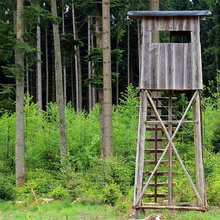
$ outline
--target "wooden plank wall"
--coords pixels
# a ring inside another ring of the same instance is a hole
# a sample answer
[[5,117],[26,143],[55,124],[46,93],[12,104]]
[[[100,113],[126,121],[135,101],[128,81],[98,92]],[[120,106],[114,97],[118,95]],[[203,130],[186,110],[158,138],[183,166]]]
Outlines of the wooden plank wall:
[[[142,37],[141,70],[140,89],[165,90],[191,90],[202,89],[202,77],[201,54],[199,22],[199,17],[194,16],[192,17],[148,17],[142,19]],[[151,31],[155,30],[184,31],[182,30],[191,31],[191,43],[151,43]]]

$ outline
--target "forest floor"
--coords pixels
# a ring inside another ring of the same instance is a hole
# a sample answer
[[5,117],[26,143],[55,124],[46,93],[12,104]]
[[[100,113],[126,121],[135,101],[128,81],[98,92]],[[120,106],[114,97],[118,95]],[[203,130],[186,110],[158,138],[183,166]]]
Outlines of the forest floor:
[[[133,210],[130,210],[130,213],[124,214],[114,212],[114,208],[110,206],[105,205],[101,206],[97,205],[85,205],[77,203],[72,203],[71,201],[67,201],[59,202],[61,201],[56,201],[51,203],[41,203],[40,208],[42,215],[43,219],[54,220],[79,220],[83,219],[90,220],[124,220],[133,218],[132,214]],[[39,211],[35,203],[29,204],[21,204],[19,205],[14,202],[10,202],[0,201],[0,220],[12,220],[35,219],[40,219]],[[220,208],[216,207],[205,213],[200,212],[166,211],[157,211],[149,210],[145,213],[145,217],[142,213],[141,219],[147,219],[147,217],[153,213],[160,213],[160,214],[164,220],[170,219],[185,220],[220,220]]]

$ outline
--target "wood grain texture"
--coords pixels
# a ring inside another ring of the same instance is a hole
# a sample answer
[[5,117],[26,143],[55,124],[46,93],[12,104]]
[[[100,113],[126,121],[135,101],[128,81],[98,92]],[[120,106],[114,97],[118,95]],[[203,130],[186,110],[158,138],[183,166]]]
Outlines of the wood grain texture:
[[[181,16],[183,17],[174,17],[146,17],[142,19],[142,41],[141,66],[140,89],[163,90],[195,90],[202,89],[202,70],[200,36],[200,18],[195,16],[189,17]],[[190,31],[191,35],[191,43],[152,43],[152,32],[156,30],[183,31]]]
[[142,61],[140,85],[140,89],[167,90],[193,90],[202,89],[202,80],[201,63],[201,59],[199,54],[200,48],[198,44],[196,45],[189,43],[147,43],[144,40],[144,47],[142,51]]

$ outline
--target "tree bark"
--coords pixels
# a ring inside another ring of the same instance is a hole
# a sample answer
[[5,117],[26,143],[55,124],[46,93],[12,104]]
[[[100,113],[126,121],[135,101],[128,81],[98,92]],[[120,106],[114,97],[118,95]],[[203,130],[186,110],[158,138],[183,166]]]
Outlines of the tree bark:
[[[90,53],[91,49],[91,18],[92,17],[88,16],[88,54]],[[92,106],[92,92],[91,83],[89,83],[88,87],[88,91],[89,111],[91,110]],[[88,78],[91,79],[91,61],[89,61],[88,64]]]
[[72,106],[74,109],[75,105],[75,101],[74,96],[75,98],[74,89],[74,79],[73,66],[73,62],[71,62],[71,88],[72,102]]
[[48,60],[48,30],[46,26],[45,33],[45,48],[46,52],[45,50],[46,56],[46,106],[48,105],[49,99],[49,75]]
[[[116,76],[116,105],[119,105],[119,76]],[[119,74],[119,64],[117,60],[116,65],[116,73]],[[119,43],[119,37],[117,37],[116,44],[116,49],[118,49]]]
[[29,85],[29,72],[28,67],[29,69],[28,61],[28,57],[26,57],[26,91],[30,96]]
[[[95,106],[96,102],[96,89],[94,85],[93,84],[92,91],[92,107]],[[94,48],[94,38],[93,31],[91,31],[91,47]],[[93,76],[95,72],[93,71],[95,71],[94,68],[94,62],[91,62],[92,72]],[[93,23],[93,19],[91,16],[91,23]]]
[[128,27],[127,38],[127,86],[129,86],[130,82],[130,23],[128,23]]
[[[104,139],[104,115],[103,104],[104,106],[103,99],[103,88],[98,88],[98,93],[99,111],[99,115],[100,133],[100,146],[101,154],[103,157],[104,153],[104,146],[105,148]],[[96,47],[98,48],[102,48],[103,44],[102,39],[102,9],[101,4],[97,3],[96,6]],[[98,63],[97,66],[97,74],[98,76],[102,76],[103,68],[101,63]]]
[[[79,47],[75,45],[74,47],[75,53],[74,57],[75,61],[75,66],[76,84],[76,106],[77,112],[82,109],[82,88],[81,77],[81,73],[80,56]],[[73,30],[73,35],[75,41],[77,39],[76,30],[75,14],[74,5],[74,4],[72,0],[72,12]]]
[[[159,9],[159,0],[150,0],[150,10],[154,11],[158,11]],[[152,43],[160,42],[159,41],[159,31],[152,31]]]
[[[57,24],[53,24],[54,47],[55,55],[55,65],[56,85],[56,100],[58,108],[59,121],[60,139],[60,149],[61,165],[64,166],[65,164],[66,156],[67,152],[66,141],[65,120],[65,109],[63,91],[62,69],[61,56],[60,40],[59,33],[59,28]],[[56,0],[51,0],[51,11],[53,16],[57,18],[57,11]]]
[[[24,112],[23,108],[24,104],[24,56],[22,52],[18,47],[15,51],[15,55],[16,75],[16,133],[15,150],[16,168],[15,173],[16,171],[16,186],[19,187],[23,185],[25,181],[25,168],[24,147]],[[16,33],[17,43],[20,44],[24,43],[23,42],[24,30],[24,22],[23,18],[24,6],[24,0],[17,0],[17,12]]]
[[[67,102],[67,95],[66,80],[66,68],[67,67],[63,66],[63,79],[64,83],[63,81],[64,89],[64,103],[66,106]],[[65,23],[64,8],[64,1],[62,0],[62,33],[65,34]]]
[[36,91],[37,95],[37,97],[38,109],[40,115],[42,111],[42,76],[41,59],[41,30],[39,25],[40,23],[40,17],[38,17],[37,34],[37,51],[38,49],[37,56],[37,60],[38,58],[37,65],[37,93]]
[[113,156],[113,144],[112,123],[112,93],[111,72],[111,53],[110,32],[110,4],[109,0],[103,0],[102,6],[103,30],[102,35],[103,33],[103,78],[104,110],[104,147],[103,156],[106,160],[107,159]]

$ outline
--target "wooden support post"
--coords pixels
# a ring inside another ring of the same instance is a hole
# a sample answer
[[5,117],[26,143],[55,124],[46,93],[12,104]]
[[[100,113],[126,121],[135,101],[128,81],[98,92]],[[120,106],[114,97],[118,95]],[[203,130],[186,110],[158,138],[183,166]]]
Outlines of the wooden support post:
[[[145,126],[145,121],[147,114],[147,98],[146,93],[145,91],[141,91],[140,96],[140,106],[139,117],[138,136],[137,140],[136,157],[136,163],[135,178],[134,197],[134,203],[136,202],[136,198],[139,197],[140,194],[142,190],[143,180],[143,175],[144,161],[145,135],[146,131]],[[139,218],[140,210],[136,210],[136,218]]]
[[[172,203],[172,146],[170,143],[168,153],[168,204],[171,205]],[[172,122],[172,92],[169,92],[168,110],[168,120],[171,120]],[[172,135],[172,124],[171,122],[168,126],[168,131],[171,138]]]
[[205,182],[204,174],[203,159],[202,137],[202,123],[201,118],[202,116],[200,103],[201,99],[200,97],[200,93],[198,92],[195,98],[195,101],[193,105],[193,115],[194,119],[198,121],[198,122],[194,124],[194,135],[195,155],[195,168],[196,182],[196,186],[201,197],[202,201],[202,203],[201,203],[197,200],[198,205],[200,205],[203,207],[207,207],[206,195]]

